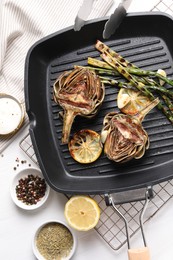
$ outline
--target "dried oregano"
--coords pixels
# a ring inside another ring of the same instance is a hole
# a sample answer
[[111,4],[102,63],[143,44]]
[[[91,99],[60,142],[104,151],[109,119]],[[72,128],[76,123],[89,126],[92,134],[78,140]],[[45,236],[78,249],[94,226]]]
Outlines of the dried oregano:
[[72,248],[73,244],[73,238],[71,232],[63,225],[59,223],[54,222],[50,223],[49,223],[42,227],[37,236],[36,241],[36,245],[41,255],[47,260],[60,260],[64,257],[68,256]]

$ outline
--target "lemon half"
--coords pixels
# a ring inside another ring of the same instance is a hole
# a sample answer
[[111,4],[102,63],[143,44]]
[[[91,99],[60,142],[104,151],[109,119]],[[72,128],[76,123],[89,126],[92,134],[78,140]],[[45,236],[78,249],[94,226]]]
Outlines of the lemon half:
[[118,107],[123,113],[131,115],[135,115],[136,114],[147,106],[151,102],[148,97],[147,97],[140,92],[141,91],[136,91],[131,89],[121,88],[119,91],[117,98],[117,103]]
[[100,209],[96,201],[93,199],[87,196],[74,196],[69,199],[66,204],[64,214],[67,221],[70,226],[75,229],[81,231],[87,231],[95,227],[97,224],[99,220],[100,216]]
[[85,164],[94,162],[95,161],[98,159],[102,152],[102,146],[101,139],[100,135],[96,132],[92,130],[87,129],[83,129],[76,133],[74,135],[70,141],[68,145],[70,154],[77,162]]

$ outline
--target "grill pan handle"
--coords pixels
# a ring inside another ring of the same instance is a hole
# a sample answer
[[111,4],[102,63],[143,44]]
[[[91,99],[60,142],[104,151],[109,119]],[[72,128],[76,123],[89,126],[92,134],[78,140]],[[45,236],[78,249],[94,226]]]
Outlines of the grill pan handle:
[[131,260],[150,260],[150,256],[148,247],[142,247],[144,248],[133,249],[129,249],[128,252],[128,259]]
[[[147,246],[144,232],[143,223],[143,217],[149,201],[153,196],[153,191],[151,186],[144,188],[144,190],[128,191],[125,196],[125,192],[116,196],[115,195],[117,194],[105,194],[105,201],[107,206],[112,206],[117,214],[118,216],[122,218],[125,224],[126,233],[127,237],[128,253],[128,259],[131,260],[150,260],[150,255],[149,250]],[[141,231],[144,244],[144,248],[131,249],[130,246],[130,239],[128,222],[125,217],[116,206],[116,204],[120,204],[120,200],[122,204],[128,202],[137,201],[137,197],[136,195],[138,192],[138,200],[145,200],[145,202],[140,214],[139,218]],[[132,193],[133,195],[135,194],[134,198],[132,198]],[[122,197],[123,199],[125,201],[122,201]],[[143,197],[140,195],[144,195]],[[144,194],[143,192],[145,190]]]

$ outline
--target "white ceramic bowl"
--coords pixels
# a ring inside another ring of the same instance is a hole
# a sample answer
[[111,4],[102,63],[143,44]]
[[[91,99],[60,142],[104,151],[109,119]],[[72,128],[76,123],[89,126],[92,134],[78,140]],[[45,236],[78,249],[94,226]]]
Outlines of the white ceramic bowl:
[[0,93],[0,135],[4,136],[12,134],[15,134],[21,127],[24,121],[25,114],[23,105],[14,97],[10,95],[4,93]]
[[48,221],[47,221],[41,224],[37,229],[33,238],[32,242],[32,246],[34,254],[38,260],[45,260],[45,259],[40,253],[37,247],[36,242],[38,234],[43,227],[48,224],[55,223],[60,224],[66,227],[72,235],[73,241],[73,245],[71,250],[67,257],[60,258],[63,260],[67,260],[71,259],[75,252],[77,245],[77,240],[76,236],[73,231],[68,225],[61,221],[57,220],[50,220]]
[[23,209],[27,210],[31,210],[36,209],[42,206],[46,201],[48,197],[50,192],[50,188],[48,184],[46,184],[46,190],[45,194],[37,203],[32,205],[28,205],[23,202],[17,198],[16,190],[16,186],[17,186],[20,179],[23,178],[24,178],[31,174],[35,176],[38,176],[44,179],[44,178],[40,170],[36,168],[30,168],[32,167],[21,170],[17,173],[16,174],[12,180],[11,186],[10,189],[12,199],[17,206]]

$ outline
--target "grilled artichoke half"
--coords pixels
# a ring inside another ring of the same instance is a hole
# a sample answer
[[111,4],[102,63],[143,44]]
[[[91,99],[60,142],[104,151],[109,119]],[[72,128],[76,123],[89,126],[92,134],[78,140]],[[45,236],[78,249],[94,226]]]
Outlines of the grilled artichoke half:
[[124,162],[128,161],[133,158],[137,159],[141,158],[149,147],[149,138],[147,133],[142,126],[142,121],[147,113],[154,107],[158,104],[159,100],[155,99],[154,101],[150,103],[147,107],[134,116],[113,112],[109,113],[105,116],[103,124],[104,126],[101,132],[101,139],[104,144],[104,152],[109,159],[118,162]]
[[95,73],[84,68],[77,68],[71,71],[67,71],[60,75],[56,81],[53,86],[53,93],[55,102],[59,104],[64,110],[63,115],[62,143],[68,143],[72,125],[75,117],[78,115],[90,118],[94,117],[97,113],[104,99],[105,95],[105,91],[104,84],[100,80],[100,79]]

